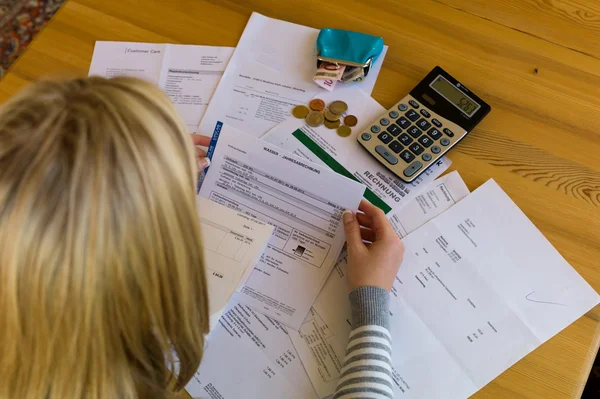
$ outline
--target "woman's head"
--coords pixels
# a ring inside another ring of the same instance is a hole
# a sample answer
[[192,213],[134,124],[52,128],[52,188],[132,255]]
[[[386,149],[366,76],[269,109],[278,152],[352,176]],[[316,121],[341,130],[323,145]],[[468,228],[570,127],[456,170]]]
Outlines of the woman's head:
[[0,108],[0,351],[0,397],[70,398],[147,397],[165,394],[174,352],[181,363],[177,365],[176,388],[182,388],[198,367],[208,324],[206,289],[198,220],[196,213],[194,189],[197,168],[190,139],[168,98],[153,85],[131,78],[89,78],[58,82],[40,82],[29,87]]

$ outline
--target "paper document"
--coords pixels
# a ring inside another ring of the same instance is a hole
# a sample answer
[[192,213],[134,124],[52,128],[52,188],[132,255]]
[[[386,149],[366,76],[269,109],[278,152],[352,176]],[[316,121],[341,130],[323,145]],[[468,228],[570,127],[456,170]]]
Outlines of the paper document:
[[238,302],[239,293],[236,293],[228,308],[215,328],[208,337],[201,366],[186,387],[187,392],[194,398],[221,399],[237,399],[241,398],[254,399],[313,399],[317,397],[294,348],[290,341],[284,326],[249,307]]
[[208,290],[211,329],[216,323],[237,287],[245,282],[244,276],[248,277],[260,258],[273,231],[273,226],[240,213],[202,197],[197,197],[197,205],[200,221]]
[[347,137],[340,137],[332,130],[323,125],[315,128],[307,125],[303,119],[298,119],[291,116],[262,136],[264,140],[298,156],[326,166],[341,174],[359,181],[367,186],[365,198],[383,210],[389,215],[400,209],[420,192],[423,186],[431,182],[447,169],[451,163],[446,157],[442,158],[437,164],[433,165],[412,183],[405,183],[386,168],[364,149],[356,140],[356,136],[368,130],[371,122],[387,112],[379,103],[363,92],[354,88],[341,88],[339,91],[318,96],[328,104],[336,100],[342,100],[348,104],[348,111],[344,114],[351,114],[357,117],[358,123],[352,130],[352,134]]
[[[199,134],[210,135],[217,122],[220,121],[256,136],[260,136],[287,117],[295,105],[305,104],[316,95],[327,92],[312,81],[317,68],[316,40],[320,30],[270,18],[254,12],[250,18],[228,66],[203,119],[198,128]],[[351,84],[370,94],[373,89],[387,50],[387,45],[363,82]]]
[[[346,267],[346,259],[344,256],[336,265],[298,332],[290,330],[290,337],[319,396],[326,397],[334,392],[344,360],[348,339],[351,329],[351,311],[347,296]],[[397,212],[394,216],[397,233],[403,237],[443,212],[467,195],[469,191],[458,173],[454,171],[425,186],[421,194],[409,201],[403,209]],[[396,349],[397,340],[394,336],[394,356],[400,355]]]
[[357,209],[364,191],[364,185],[339,175],[325,167],[314,164],[294,156],[258,139],[236,130],[228,125],[223,125],[211,165],[202,185],[199,195],[273,225],[275,230],[261,259],[244,286],[240,289],[242,302],[294,328],[299,327],[330,272],[340,252],[345,241],[341,216],[344,209]]
[[123,42],[111,42],[97,41],[95,47],[90,68],[89,75],[97,75],[106,77],[121,76],[133,76],[147,80],[157,85],[167,93],[185,122],[190,132],[194,132],[203,115],[235,48],[227,47]]
[[428,397],[445,398],[467,398],[520,359],[598,304],[600,297],[562,257],[492,179],[483,185],[451,208],[404,238],[406,253],[392,291],[391,332],[393,339],[393,372],[395,397],[418,398]]

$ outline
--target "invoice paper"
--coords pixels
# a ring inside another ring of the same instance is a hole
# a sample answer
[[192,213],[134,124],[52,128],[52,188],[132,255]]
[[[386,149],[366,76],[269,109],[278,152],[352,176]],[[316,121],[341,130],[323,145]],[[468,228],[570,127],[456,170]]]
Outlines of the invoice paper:
[[95,47],[90,68],[89,75],[97,75],[106,77],[119,76],[132,76],[148,80],[157,85],[167,93],[185,122],[190,132],[194,132],[204,113],[234,50],[232,47],[224,47],[126,42],[111,42],[97,41]]
[[208,336],[204,354],[200,368],[185,388],[193,398],[226,399],[246,398],[251,399],[278,399],[282,398],[301,399],[315,399],[317,396],[283,325],[245,305],[241,304],[237,300],[240,294],[236,293],[215,329]]
[[[228,66],[203,119],[198,128],[198,134],[211,135],[218,120],[227,125],[231,125],[256,136],[260,136],[271,128],[285,119],[296,105],[305,104],[316,95],[328,93],[312,81],[317,68],[316,40],[320,30],[266,17],[254,12],[250,18]],[[363,82],[351,84],[371,94],[387,50],[386,46]]]
[[[290,331],[290,337],[315,388],[320,397],[327,397],[334,392],[344,360],[348,339],[351,329],[351,311],[347,294],[346,269],[347,259],[343,257],[335,266],[299,331]],[[458,173],[454,171],[425,186],[421,194],[409,201],[404,208],[393,215],[395,229],[401,238],[449,208],[467,195],[469,191]],[[394,357],[402,354],[396,349],[397,340],[394,336]]]
[[202,197],[197,196],[197,207],[199,215],[208,290],[211,329],[217,322],[239,284],[244,282],[243,277],[247,271],[251,271],[259,260],[273,231],[273,226],[240,213]]
[[281,322],[297,329],[306,315],[340,253],[345,240],[341,215],[345,209],[357,209],[365,189],[364,185],[339,175],[324,167],[294,156],[278,148],[224,124],[221,131],[211,165],[201,187],[199,195],[275,226],[274,231],[263,255],[244,286],[240,289],[242,302]]
[[493,180],[490,180],[451,208],[404,238],[407,250],[392,291],[391,330],[393,341],[394,388],[396,397],[419,398],[425,397],[467,398],[516,362],[598,304],[600,297],[562,257]]
[[350,114],[357,116],[358,123],[352,130],[352,134],[347,137],[340,137],[332,130],[323,125],[315,128],[306,124],[304,120],[291,116],[262,136],[264,140],[298,156],[326,166],[343,175],[361,182],[366,185],[365,198],[383,210],[389,216],[401,208],[421,191],[423,187],[439,176],[451,165],[450,160],[444,157],[428,169],[412,183],[405,183],[381,164],[356,141],[356,137],[369,129],[370,123],[387,111],[378,102],[360,90],[349,87],[342,87],[334,92],[319,96],[326,104],[342,98],[348,105],[348,111],[343,115]]

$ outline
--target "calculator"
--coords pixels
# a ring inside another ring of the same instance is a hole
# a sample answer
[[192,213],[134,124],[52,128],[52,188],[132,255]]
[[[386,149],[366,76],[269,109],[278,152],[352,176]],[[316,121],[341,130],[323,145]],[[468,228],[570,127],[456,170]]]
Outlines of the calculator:
[[434,164],[473,129],[490,112],[491,107],[461,83],[437,65],[410,93],[368,126],[366,130],[357,136],[358,142],[381,163],[402,180],[409,183],[413,181],[430,166]]

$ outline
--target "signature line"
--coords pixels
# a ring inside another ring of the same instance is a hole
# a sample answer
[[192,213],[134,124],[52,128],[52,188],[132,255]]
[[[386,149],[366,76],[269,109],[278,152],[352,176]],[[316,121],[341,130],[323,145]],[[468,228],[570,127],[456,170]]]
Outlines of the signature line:
[[526,296],[525,298],[529,301],[537,303],[540,303],[554,305],[566,307],[568,306],[560,303],[544,301],[542,301],[531,299],[528,297],[535,293],[535,291],[533,291],[527,295]]

